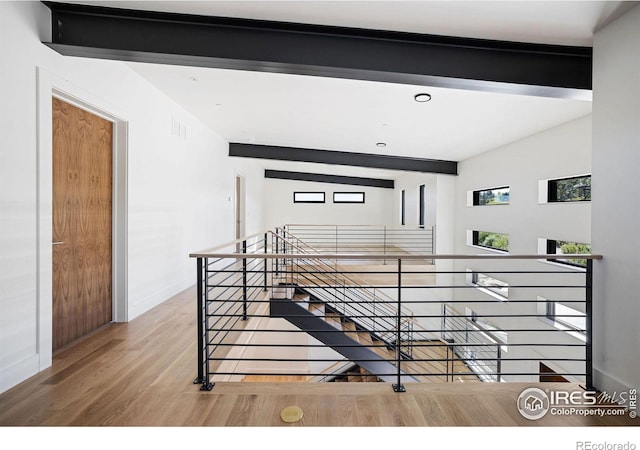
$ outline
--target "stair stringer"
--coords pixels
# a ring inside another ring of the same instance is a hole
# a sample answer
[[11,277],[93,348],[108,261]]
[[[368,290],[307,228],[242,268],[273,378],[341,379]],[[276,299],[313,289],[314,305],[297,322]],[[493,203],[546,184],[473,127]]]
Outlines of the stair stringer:
[[[350,360],[377,376],[381,381],[397,383],[397,370],[395,366],[370,349],[351,338],[344,333],[337,331],[335,327],[325,322],[322,318],[315,315],[290,299],[272,298],[270,302],[270,313],[271,317],[283,318]],[[401,370],[401,382],[417,382],[419,381]]]

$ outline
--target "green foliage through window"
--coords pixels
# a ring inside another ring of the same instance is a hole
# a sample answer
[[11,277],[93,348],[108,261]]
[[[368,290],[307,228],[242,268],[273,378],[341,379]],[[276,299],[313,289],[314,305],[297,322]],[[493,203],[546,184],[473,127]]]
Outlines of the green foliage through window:
[[489,248],[502,251],[508,251],[509,242],[509,238],[507,234],[503,234],[499,233],[483,231],[473,231],[473,245]]
[[509,204],[509,187],[503,187],[499,188],[495,188],[475,191],[473,191],[473,206],[492,205],[502,205]]
[[[550,254],[564,255],[587,254],[591,254],[591,245],[589,244],[580,243],[565,241],[547,240],[547,253]],[[556,258],[551,261],[553,261],[580,267],[586,267],[586,258]]]
[[591,175],[585,176],[553,180],[549,180],[548,185],[548,202],[566,202],[587,201],[591,201]]

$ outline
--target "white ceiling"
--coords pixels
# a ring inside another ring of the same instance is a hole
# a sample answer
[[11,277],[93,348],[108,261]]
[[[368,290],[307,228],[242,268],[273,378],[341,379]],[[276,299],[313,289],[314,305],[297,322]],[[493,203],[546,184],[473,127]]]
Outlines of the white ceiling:
[[308,0],[286,1],[256,0],[214,1],[75,1],[79,3],[126,8],[193,14],[245,18],[398,31],[516,41],[571,45],[591,45],[594,31],[631,8],[639,2],[623,1],[460,1],[380,0],[368,1],[362,0],[318,1]]
[[[592,103],[585,101],[548,98],[374,82],[267,73],[134,63],[128,63],[132,68],[229,141],[274,145],[399,155],[459,161],[590,113]],[[504,1],[498,2],[434,1],[215,1],[183,2],[130,1],[126,2],[82,2],[102,5],[199,14],[263,19],[520,41],[574,45],[591,45],[594,30],[633,6],[632,2],[581,1],[555,2]],[[417,104],[413,98],[419,91],[432,94],[432,102]],[[386,148],[377,147],[376,142],[386,142]]]
[[[292,75],[171,66],[164,67],[135,63],[131,67],[181,104],[229,141],[236,142],[398,155],[458,161],[553,126],[591,113],[591,102],[416,86]],[[429,103],[415,103],[414,94],[427,91],[433,97]],[[377,146],[378,142],[387,143],[383,149]]]

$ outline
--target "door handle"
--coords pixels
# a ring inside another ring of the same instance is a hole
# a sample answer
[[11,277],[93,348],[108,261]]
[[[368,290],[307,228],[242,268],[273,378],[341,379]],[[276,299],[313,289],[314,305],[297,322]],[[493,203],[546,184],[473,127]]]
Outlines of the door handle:
[[62,245],[65,243],[61,241],[57,241],[59,242],[53,242],[52,245]]

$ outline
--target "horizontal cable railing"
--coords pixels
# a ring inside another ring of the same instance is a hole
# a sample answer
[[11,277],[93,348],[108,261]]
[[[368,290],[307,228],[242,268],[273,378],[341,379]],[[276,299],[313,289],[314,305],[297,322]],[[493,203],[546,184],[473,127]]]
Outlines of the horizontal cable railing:
[[[366,329],[382,329],[387,330],[376,337],[386,342],[393,339],[395,322],[382,316],[395,317],[397,313],[394,300],[383,292],[374,288],[365,287],[366,281],[360,278],[347,266],[341,265],[338,260],[325,258],[303,259],[290,260],[283,258],[279,264],[285,269],[282,273],[292,274],[295,278],[292,282],[299,287],[304,287],[307,293],[314,295],[322,300],[330,306],[340,309],[343,315],[354,318],[354,322]],[[283,228],[277,227],[273,236],[273,246],[279,254],[279,249],[318,256],[323,253]],[[413,314],[410,309],[403,308],[402,315],[402,329],[407,330],[412,329],[411,318]],[[297,265],[287,272],[286,264]],[[281,281],[288,281],[284,277]]]
[[282,228],[288,232],[297,236],[315,249],[325,252],[331,252],[344,254],[351,253],[377,253],[382,254],[393,253],[429,254],[434,252],[435,246],[435,227],[372,225],[324,225],[290,224]]
[[[595,255],[571,255],[587,261],[584,269],[545,263],[558,255],[511,255],[507,254],[449,255],[390,253],[327,253],[318,251],[302,238],[277,230],[190,255],[197,260],[198,314],[198,383],[210,390],[217,380],[242,381],[246,377],[268,381],[287,377],[316,382],[388,381],[400,392],[408,382],[477,382],[540,381],[542,374],[539,363],[555,369],[555,375],[592,386],[591,345],[592,262],[602,257]],[[481,273],[501,281],[497,293],[508,283],[508,296],[502,297],[493,292],[491,283],[475,284],[469,273]],[[551,303],[570,306],[572,312],[549,313]],[[368,264],[347,264],[355,262],[368,260]]]
[[455,312],[450,305],[443,305],[442,332],[443,338],[449,345],[454,354],[461,359],[480,380],[493,382],[501,381],[501,340],[492,333],[486,330],[472,320]]

